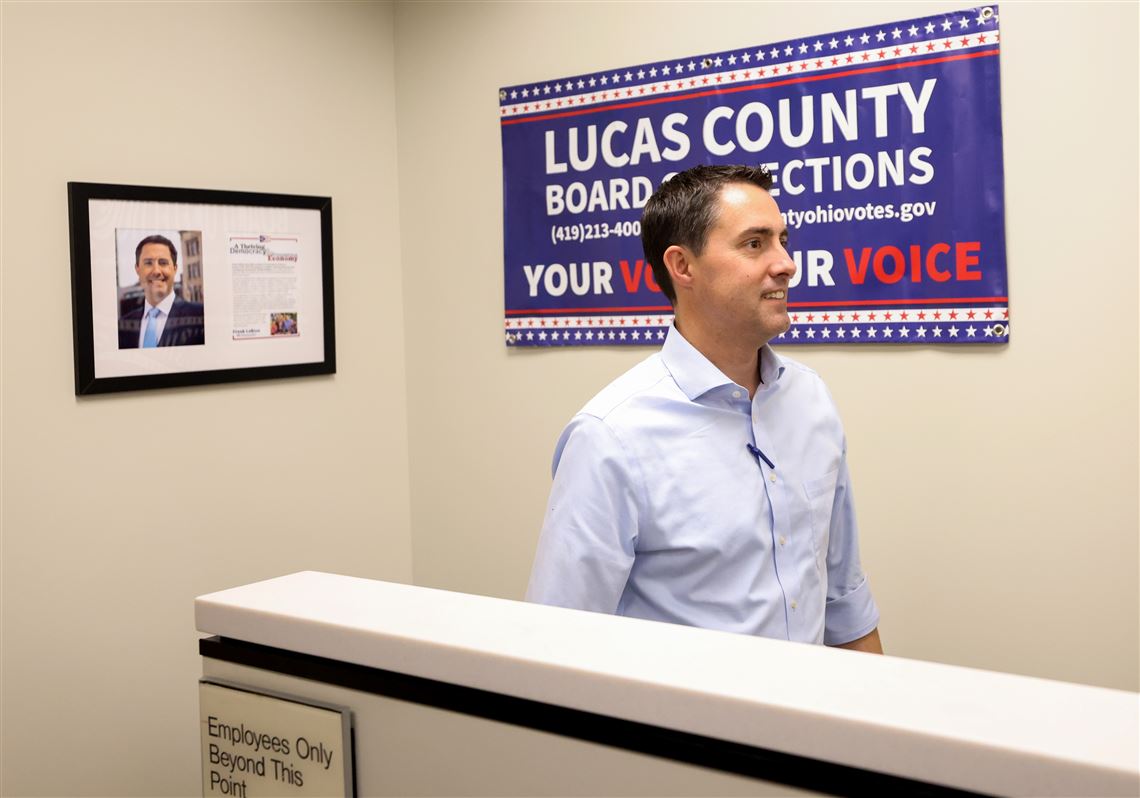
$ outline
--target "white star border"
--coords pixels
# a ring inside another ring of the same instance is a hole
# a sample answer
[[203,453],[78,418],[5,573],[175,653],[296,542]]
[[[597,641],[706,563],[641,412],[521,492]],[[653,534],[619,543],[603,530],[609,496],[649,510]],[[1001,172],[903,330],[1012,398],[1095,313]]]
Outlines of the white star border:
[[509,346],[629,344],[659,345],[663,343],[673,319],[672,311],[618,315],[544,315],[512,316],[505,319],[505,339]]
[[[791,327],[775,339],[773,343],[1005,343],[1011,334],[1008,305],[960,307],[910,307],[878,309],[793,310]],[[663,342],[673,318],[670,312],[617,315],[543,315],[513,316],[505,319],[505,341],[510,346],[626,344],[659,344]]]
[[[941,18],[937,25],[932,20],[917,20],[884,26],[873,33],[868,29],[856,37],[850,32],[825,35],[814,39],[755,48],[755,54],[777,52],[777,56],[762,60],[749,55],[754,49],[699,58],[679,59],[675,63],[637,67],[636,74],[631,68],[549,83],[504,88],[501,92],[500,119],[561,112],[613,102],[626,102],[701,90],[713,90],[727,86],[792,79],[807,75],[861,68],[909,58],[924,59],[1000,45],[1000,33],[997,14],[985,21],[960,13]],[[862,48],[838,53],[829,46],[840,34],[862,44]],[[727,64],[733,68],[709,72],[709,70]],[[912,29],[922,32],[912,37],[907,32]],[[650,76],[649,82],[641,82],[640,76]],[[885,37],[875,42],[880,33]]]
[[840,324],[798,325],[777,336],[772,342],[779,345],[786,344],[880,343],[889,344],[972,344],[1008,343],[1011,326],[1009,320],[988,320],[980,322],[925,321],[889,322],[867,322]]

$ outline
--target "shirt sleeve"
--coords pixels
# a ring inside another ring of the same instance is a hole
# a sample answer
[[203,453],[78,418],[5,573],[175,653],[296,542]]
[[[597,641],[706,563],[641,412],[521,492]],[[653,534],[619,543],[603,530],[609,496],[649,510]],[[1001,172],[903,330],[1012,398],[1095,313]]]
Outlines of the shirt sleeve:
[[828,645],[838,645],[850,642],[868,634],[878,626],[879,613],[860,563],[857,523],[845,451],[837,480],[826,562],[828,579],[827,598],[825,608],[825,622],[824,643]]
[[615,613],[633,563],[637,536],[639,488],[634,466],[619,439],[603,421],[594,416],[579,413],[565,429],[556,447],[553,465],[553,482],[525,600],[545,604],[609,613]]

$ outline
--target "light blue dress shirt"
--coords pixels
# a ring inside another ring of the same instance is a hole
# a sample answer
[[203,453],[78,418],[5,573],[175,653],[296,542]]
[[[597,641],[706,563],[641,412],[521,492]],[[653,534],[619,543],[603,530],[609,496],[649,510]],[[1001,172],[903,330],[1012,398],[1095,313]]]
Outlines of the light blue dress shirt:
[[763,346],[760,361],[762,383],[752,400],[687,341],[674,326],[660,350],[606,387],[573,418],[557,442],[553,463],[554,479],[526,597],[529,601],[803,642],[841,644],[869,634],[878,624],[878,612],[860,564],[854,504],[846,465],[844,431],[829,393],[816,372]]
[[155,317],[154,328],[156,342],[161,340],[170,313],[175,300],[175,293],[171,290],[157,306],[153,306],[144,301],[144,308],[139,332],[138,347],[144,348],[145,335],[149,313],[155,308],[161,312]]

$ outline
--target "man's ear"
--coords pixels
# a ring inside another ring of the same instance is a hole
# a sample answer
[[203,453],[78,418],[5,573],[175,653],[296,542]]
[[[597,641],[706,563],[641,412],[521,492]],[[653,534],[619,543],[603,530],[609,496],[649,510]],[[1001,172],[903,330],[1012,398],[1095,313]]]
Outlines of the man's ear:
[[672,245],[666,249],[663,255],[663,261],[676,291],[691,288],[693,277],[692,269],[694,260],[691,253],[686,247],[679,245]]

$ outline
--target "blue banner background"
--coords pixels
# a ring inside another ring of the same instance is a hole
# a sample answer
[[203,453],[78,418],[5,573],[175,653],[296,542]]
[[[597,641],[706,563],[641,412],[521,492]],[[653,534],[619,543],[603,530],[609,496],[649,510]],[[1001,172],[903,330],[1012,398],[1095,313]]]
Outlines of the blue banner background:
[[[997,7],[986,7],[752,47],[504,88],[500,93],[504,178],[506,337],[508,345],[642,344],[660,342],[671,319],[670,303],[654,285],[639,239],[641,209],[652,190],[667,176],[698,163],[767,163],[775,178],[773,194],[789,227],[790,249],[800,268],[788,298],[793,325],[779,343],[893,342],[898,343],[1004,343],[1009,335],[1005,253]],[[608,141],[619,166],[603,157],[603,139]],[[808,119],[814,130],[795,140]]]

